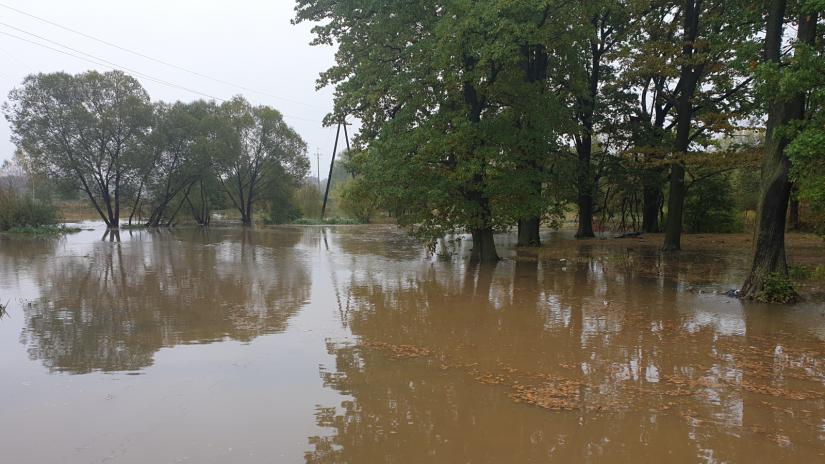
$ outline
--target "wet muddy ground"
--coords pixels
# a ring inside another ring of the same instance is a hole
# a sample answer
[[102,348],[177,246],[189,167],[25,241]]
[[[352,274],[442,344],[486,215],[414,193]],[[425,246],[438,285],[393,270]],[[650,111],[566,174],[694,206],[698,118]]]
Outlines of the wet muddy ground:
[[[787,307],[747,303],[718,294],[739,285],[747,266],[747,246],[699,241],[675,258],[660,255],[654,239],[573,241],[564,233],[549,233],[540,252],[513,249],[511,236],[498,236],[503,261],[493,268],[468,264],[466,241],[447,242],[453,254],[428,256],[418,243],[391,226],[346,227],[216,228],[121,232],[118,238],[97,228],[57,239],[0,238],[0,303],[8,302],[8,315],[0,320],[0,442],[4,462],[238,463],[255,462],[361,463],[644,462],[825,462],[825,305],[813,291],[803,304]],[[820,241],[792,244],[789,256],[814,263],[823,255]]]

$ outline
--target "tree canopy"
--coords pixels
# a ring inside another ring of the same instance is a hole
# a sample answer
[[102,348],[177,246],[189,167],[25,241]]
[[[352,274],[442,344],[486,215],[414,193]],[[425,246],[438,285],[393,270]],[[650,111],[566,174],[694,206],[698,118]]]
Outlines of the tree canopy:
[[11,94],[3,110],[12,127],[13,136],[26,166],[39,173],[82,190],[108,228],[119,228],[122,208],[130,208],[129,225],[147,209],[145,224],[149,226],[168,226],[174,223],[181,209],[190,211],[198,224],[209,224],[211,204],[225,199],[239,211],[243,225],[251,225],[256,201],[288,202],[293,191],[308,173],[309,165],[305,141],[286,124],[278,110],[264,105],[254,106],[239,96],[221,104],[199,100],[189,103],[154,103],[136,79],[118,71],[103,73],[90,71],[76,75],[58,73],[30,75]]

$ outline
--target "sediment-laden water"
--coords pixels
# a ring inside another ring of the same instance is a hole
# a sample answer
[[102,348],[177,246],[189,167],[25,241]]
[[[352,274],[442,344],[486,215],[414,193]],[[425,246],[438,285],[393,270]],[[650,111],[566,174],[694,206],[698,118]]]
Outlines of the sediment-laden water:
[[429,256],[417,242],[391,226],[224,228],[120,232],[119,237],[97,228],[57,239],[0,238],[0,303],[8,303],[8,315],[0,320],[0,451],[8,463],[209,463],[308,462],[312,463],[729,462],[825,462],[825,306],[809,303],[789,308],[745,303],[717,294],[742,280],[747,258],[733,249],[666,259],[654,249],[598,240],[572,246],[564,233],[546,235],[545,242],[568,250],[558,256],[518,254],[507,236],[499,237],[504,260],[493,268],[469,264],[466,244],[457,240],[452,256]]

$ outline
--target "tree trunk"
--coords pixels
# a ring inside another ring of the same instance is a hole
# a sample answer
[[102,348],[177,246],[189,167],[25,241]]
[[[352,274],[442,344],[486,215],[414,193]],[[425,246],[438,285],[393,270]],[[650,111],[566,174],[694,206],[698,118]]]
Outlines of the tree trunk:
[[591,40],[589,44],[590,48],[590,67],[588,79],[588,95],[578,102],[579,119],[582,126],[581,137],[577,145],[578,159],[577,179],[578,191],[578,228],[576,238],[590,238],[595,237],[592,224],[594,179],[591,172],[592,138],[594,123],[594,117],[598,96],[600,77],[600,62],[603,51],[598,44]]
[[537,247],[541,245],[539,233],[540,227],[540,218],[536,217],[518,220],[518,238],[517,245],[525,247]]
[[577,173],[578,195],[578,227],[576,235],[577,238],[590,238],[595,237],[592,222],[593,209],[592,184],[591,168],[590,163],[592,149],[591,142],[591,137],[588,135],[582,138],[582,142],[578,148],[578,164]]
[[474,229],[471,234],[473,238],[473,248],[471,254],[472,259],[485,263],[497,262],[499,260],[494,241],[494,236],[492,227],[484,227],[482,228]]
[[[676,105],[677,110],[676,121],[677,130],[673,148],[673,153],[680,156],[686,154],[690,143],[690,132],[692,124],[693,109],[692,100],[698,83],[702,65],[695,64],[694,50],[695,42],[698,37],[699,12],[699,4],[694,0],[687,0],[685,4],[684,19],[684,31],[682,57],[685,61],[681,66],[679,84],[681,88]],[[663,251],[680,251],[684,204],[686,191],[685,184],[685,168],[682,161],[677,160],[671,165],[670,188],[668,198],[668,210]]]
[[662,200],[662,192],[660,186],[649,185],[645,185],[643,191],[643,197],[642,230],[645,233],[656,233],[660,232],[659,221],[659,212]]
[[663,251],[676,251],[680,250],[680,243],[682,228],[682,224],[685,195],[685,187],[684,183],[685,175],[685,170],[684,165],[679,162],[675,162],[671,168],[670,189],[668,197],[668,207],[665,231],[665,239],[663,247]]
[[115,228],[119,229],[120,207],[120,173],[118,172],[115,177],[114,196],[114,212],[113,223]]
[[[787,211],[791,188],[788,176],[790,168],[790,162],[785,153],[785,148],[789,142],[787,136],[781,133],[782,126],[804,117],[805,93],[798,93],[788,100],[776,100],[771,103],[766,130],[766,137],[762,163],[762,176],[757,224],[755,234],[752,266],[741,290],[741,296],[745,298],[756,298],[761,292],[766,280],[772,273],[787,277],[787,266],[784,242]],[[765,42],[765,61],[779,63],[781,56],[784,17],[786,4],[785,0],[774,0],[769,4]],[[817,17],[815,13],[801,15],[798,30],[798,42],[808,44],[815,43]]]
[[140,206],[141,197],[143,186],[143,182],[141,182],[136,198],[131,210],[128,220],[128,225],[131,227],[134,216],[136,212]]
[[247,204],[247,205],[242,211],[242,216],[241,218],[243,227],[244,226],[251,226],[252,224],[252,218],[251,216],[249,204]]

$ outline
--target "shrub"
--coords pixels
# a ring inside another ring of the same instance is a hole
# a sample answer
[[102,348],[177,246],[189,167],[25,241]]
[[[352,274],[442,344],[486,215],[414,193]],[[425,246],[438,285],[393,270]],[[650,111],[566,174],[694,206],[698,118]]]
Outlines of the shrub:
[[271,188],[268,194],[270,205],[269,217],[264,221],[269,224],[283,224],[292,221],[300,216],[298,209],[293,203],[291,186],[285,185],[278,185]]
[[57,210],[50,203],[32,198],[30,195],[20,193],[11,189],[0,189],[0,231],[6,231],[11,229],[40,228],[55,225],[58,221],[58,217]]
[[369,223],[372,217],[378,211],[378,203],[376,198],[363,182],[358,179],[347,182],[342,188],[340,194],[340,207],[343,212],[363,223]]
[[302,218],[312,217],[316,218],[320,216],[323,194],[320,189],[320,187],[313,182],[306,182],[293,192],[292,200]]
[[771,273],[764,278],[762,289],[756,294],[755,299],[758,301],[768,303],[778,303],[783,304],[790,303],[796,300],[797,295],[789,278],[779,273]]
[[733,198],[731,184],[727,177],[719,175],[707,178],[691,186],[686,196],[684,214],[685,231],[692,233],[727,233],[740,231],[742,227],[741,221],[736,215],[736,202]]

